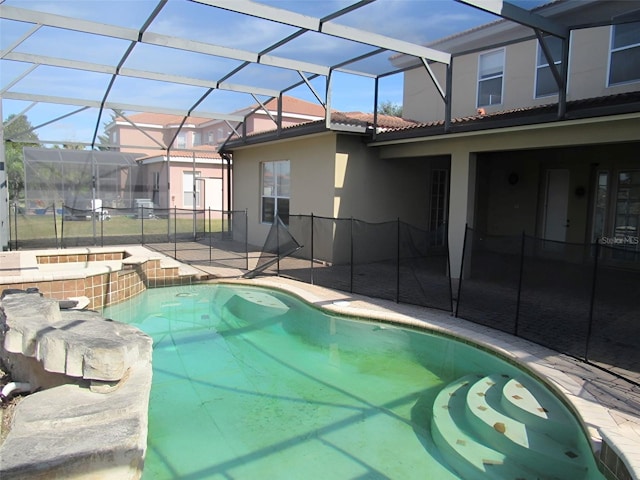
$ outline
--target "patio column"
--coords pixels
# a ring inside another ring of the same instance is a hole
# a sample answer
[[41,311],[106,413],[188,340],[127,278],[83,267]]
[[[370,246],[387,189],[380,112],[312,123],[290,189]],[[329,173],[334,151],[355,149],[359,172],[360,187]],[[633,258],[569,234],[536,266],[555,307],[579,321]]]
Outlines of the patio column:
[[460,269],[463,252],[463,244],[466,224],[473,227],[474,222],[476,176],[476,154],[462,148],[451,152],[450,192],[448,234],[451,265],[451,278],[458,278],[460,274]]

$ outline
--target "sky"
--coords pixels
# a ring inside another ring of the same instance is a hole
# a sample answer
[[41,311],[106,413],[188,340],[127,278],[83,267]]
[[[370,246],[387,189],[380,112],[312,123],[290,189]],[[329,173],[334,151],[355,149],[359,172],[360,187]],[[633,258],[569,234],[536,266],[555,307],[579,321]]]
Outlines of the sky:
[[[336,19],[336,23],[409,42],[424,44],[493,21],[496,17],[452,0],[379,0]],[[212,7],[188,0],[168,0],[147,31],[153,34],[182,38],[187,42],[206,42],[243,52],[258,52],[296,32],[298,28]],[[116,66],[131,43],[125,40],[47,27],[42,27],[17,46],[16,42],[32,30],[33,24],[2,19],[0,23],[0,47],[4,50],[12,47],[12,54],[28,53]],[[207,88],[120,76],[112,85],[107,101],[133,105],[148,105],[185,111],[197,105],[196,111],[229,113],[256,103],[255,99],[244,93],[215,90],[200,102]],[[5,57],[0,64],[0,88],[15,92],[96,100],[102,100],[111,80],[112,75],[42,65],[30,72],[31,64],[14,57]],[[209,81],[221,80],[240,65],[242,61],[138,42],[122,66],[129,69],[188,77]],[[6,0],[0,7],[18,7],[139,30],[157,4],[156,0]],[[308,31],[294,40],[267,53],[276,57],[324,65],[333,65],[371,50],[372,47]],[[331,108],[342,111],[373,112],[375,85],[372,77],[336,71],[331,82]],[[102,134],[104,123],[109,120],[110,110],[99,120],[98,109],[92,108],[37,129],[39,139],[73,142],[90,142],[95,130]],[[302,81],[298,72],[253,63],[226,80],[235,84],[278,90]],[[33,126],[42,125],[57,117],[76,111],[81,107],[43,103],[32,106],[30,102],[3,98],[2,117],[25,112]],[[263,4],[318,18],[353,4],[356,0],[260,0]],[[379,79],[379,102],[402,103],[402,73]],[[391,72],[390,51],[361,62],[357,67],[372,75]],[[313,102],[318,102],[310,88],[305,84],[286,93]],[[325,102],[326,79],[322,76],[308,81]],[[516,4],[530,8],[543,2],[536,0],[516,0]],[[269,96],[257,96],[261,102],[268,100]]]

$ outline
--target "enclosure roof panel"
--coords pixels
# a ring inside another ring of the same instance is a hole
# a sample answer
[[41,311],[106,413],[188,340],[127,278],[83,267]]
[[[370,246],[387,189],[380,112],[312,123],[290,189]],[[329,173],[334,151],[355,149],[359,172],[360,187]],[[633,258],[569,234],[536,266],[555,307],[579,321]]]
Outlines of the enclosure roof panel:
[[[46,117],[45,110],[57,111],[64,105],[64,122],[71,122],[78,107],[88,107],[95,115],[93,122],[77,122],[84,138],[73,138],[95,147],[104,123],[115,111],[160,113],[240,123],[251,109],[280,96],[297,97],[317,105],[317,116],[337,110],[375,112],[378,100],[402,94],[398,82],[406,68],[428,68],[429,64],[449,64],[452,56],[478,45],[479,33],[492,40],[511,41],[535,36],[535,31],[565,37],[572,28],[626,21],[634,16],[634,2],[606,2],[591,0],[562,0],[547,2],[539,0],[330,0],[324,1],[262,0],[138,0],[124,3],[111,0],[43,0],[36,2],[6,0],[0,4],[0,93],[4,117],[32,109],[34,104],[43,105],[33,123],[48,131],[43,137],[52,138],[56,116]],[[396,79],[393,87],[384,87],[378,79]],[[425,82],[433,81],[425,74]]]

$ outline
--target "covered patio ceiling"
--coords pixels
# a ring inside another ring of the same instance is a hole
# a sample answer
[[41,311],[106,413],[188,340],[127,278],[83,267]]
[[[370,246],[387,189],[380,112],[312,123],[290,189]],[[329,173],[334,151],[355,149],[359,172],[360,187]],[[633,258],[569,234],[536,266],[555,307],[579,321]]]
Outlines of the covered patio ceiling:
[[[290,1],[286,0],[68,0],[48,1],[0,0],[1,51],[0,56],[0,92],[2,116],[28,114],[37,132],[46,131],[51,138],[40,137],[41,144],[70,143],[70,138],[56,138],[55,129],[45,129],[72,117],[85,127],[82,134],[77,132],[72,142],[95,149],[103,127],[113,116],[144,112],[200,117],[225,121],[236,128],[245,118],[251,106],[263,107],[270,100],[287,94],[324,105],[328,127],[331,110],[342,109],[338,98],[364,97],[362,111],[376,112],[380,102],[388,99],[384,83],[409,68],[424,68],[426,81],[435,83],[445,105],[450,101],[447,86],[436,79],[431,66],[435,63],[449,65],[454,52],[429,47],[437,41],[497,20],[522,31],[522,38],[549,34],[566,39],[574,25],[560,24],[546,17],[544,2],[539,0],[365,0]],[[614,18],[578,19],[584,26],[617,22]],[[573,3],[594,0],[563,0],[551,3],[565,9]]]

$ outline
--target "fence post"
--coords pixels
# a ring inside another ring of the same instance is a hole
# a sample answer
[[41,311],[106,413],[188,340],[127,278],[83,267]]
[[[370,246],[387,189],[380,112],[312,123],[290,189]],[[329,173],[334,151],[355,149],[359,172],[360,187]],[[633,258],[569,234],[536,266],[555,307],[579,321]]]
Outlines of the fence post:
[[447,261],[446,270],[448,278],[449,289],[450,309],[452,315],[454,311],[453,298],[453,292],[452,283],[450,253],[449,244],[448,227],[448,223],[444,223],[444,241],[446,249],[446,263]]
[[457,294],[457,298],[455,312],[454,316],[458,318],[458,313],[459,309],[461,294],[461,289],[463,277],[464,267],[464,261],[466,256],[466,252],[468,229],[468,224],[465,224],[465,231],[463,241],[463,246],[459,276],[458,283]]
[[17,213],[18,211],[18,207],[16,202],[14,202],[14,223],[15,243],[15,250],[18,250],[18,217]]
[[280,276],[280,252],[279,233],[280,219],[279,214],[275,216],[276,232],[276,258],[277,276]]
[[55,201],[53,204],[53,216],[54,228],[54,232],[56,248],[59,248],[58,238],[57,225],[56,208]]
[[174,259],[177,260],[177,208],[174,204]]
[[208,219],[209,239],[209,262],[213,261],[212,260],[212,236],[211,215],[211,208],[209,205],[208,210]]
[[349,293],[353,293],[354,269],[354,246],[353,229],[354,221],[353,217],[350,217],[350,288]]
[[311,285],[314,285],[314,215],[315,214],[311,213],[311,224],[310,228],[311,232],[310,243],[311,244],[310,249],[310,281]]
[[102,247],[104,247],[104,222],[105,220],[102,213],[102,209],[99,215],[100,226],[101,246]]
[[597,282],[598,260],[600,252],[600,242],[596,239],[596,244],[594,262],[594,267],[592,279],[592,285],[590,299],[590,303],[587,332],[585,344],[585,350],[584,357],[585,361],[589,361],[588,358],[588,354],[592,331],[593,317],[594,305]]
[[249,270],[249,254],[248,233],[248,210],[246,207],[245,212],[245,235],[244,233],[245,239],[245,254],[246,266],[246,270]]
[[518,336],[519,324],[519,316],[521,297],[522,284],[523,276],[524,258],[525,238],[525,231],[522,232],[521,243],[520,256],[519,275],[518,286],[516,308],[515,318],[514,333],[515,336]]
[[400,291],[400,241],[401,231],[400,216],[397,219],[397,238],[396,261],[396,297],[395,299],[396,303],[399,303]]
[[64,235],[65,215],[66,208],[63,202],[62,207],[61,227],[60,244],[61,248],[64,248]]
[[139,214],[141,221],[141,245],[145,245],[144,232],[144,208],[141,204],[139,207]]

